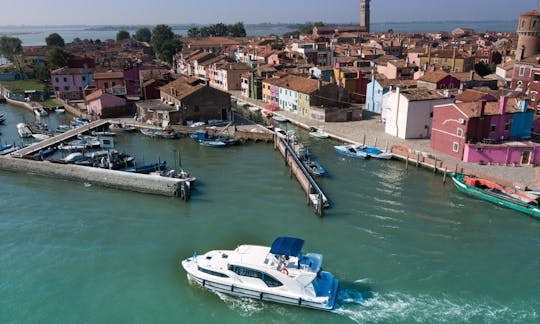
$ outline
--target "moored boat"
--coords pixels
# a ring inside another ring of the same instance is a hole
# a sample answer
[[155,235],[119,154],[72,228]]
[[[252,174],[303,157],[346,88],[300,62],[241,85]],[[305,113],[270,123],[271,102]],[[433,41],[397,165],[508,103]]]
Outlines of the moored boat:
[[344,144],[346,145],[334,146],[334,147],[336,151],[337,152],[343,155],[356,158],[364,159],[370,156],[366,153],[362,148],[364,147],[352,144]]
[[23,123],[19,123],[16,125],[18,133],[21,138],[27,138],[32,137],[32,133],[30,129],[27,124]]
[[163,162],[145,165],[141,166],[137,166],[133,168],[126,169],[123,171],[128,172],[146,174],[157,171],[164,170],[166,166],[166,161],[163,161]]
[[527,191],[518,189],[510,189],[491,181],[462,173],[453,173],[451,177],[457,189],[467,194],[492,203],[518,211],[527,214],[536,219],[540,219],[540,193]]
[[384,159],[388,160],[392,158],[393,154],[390,152],[383,151],[375,147],[371,147],[365,146],[362,148],[363,152],[367,153],[369,157],[370,157],[378,159]]
[[182,261],[182,265],[186,272],[189,279],[213,291],[236,296],[253,298],[261,300],[323,310],[332,310],[335,304],[339,283],[336,277],[331,273],[322,270],[323,255],[316,253],[302,254],[303,240],[289,237],[279,237],[273,243],[271,247],[252,245],[241,245],[234,250],[214,250],[201,255],[196,254]]
[[114,123],[116,124],[112,124],[109,126],[109,130],[113,132],[132,132],[136,130],[136,127],[125,125],[121,123]]
[[313,127],[311,127],[310,130],[309,135],[312,137],[323,139],[325,139],[329,137],[329,136],[327,133],[320,129],[317,129]]
[[288,121],[289,120],[285,117],[277,115],[274,113],[272,117],[273,120],[277,122],[283,123]]

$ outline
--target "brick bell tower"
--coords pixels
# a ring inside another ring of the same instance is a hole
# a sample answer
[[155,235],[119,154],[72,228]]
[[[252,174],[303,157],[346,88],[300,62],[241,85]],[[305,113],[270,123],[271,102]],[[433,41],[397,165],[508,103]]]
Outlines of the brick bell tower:
[[516,62],[526,58],[527,58],[540,52],[540,9],[534,9],[519,16],[517,32],[518,34],[518,42],[516,50]]
[[361,0],[360,24],[360,28],[361,27],[366,31],[364,32],[369,32],[370,30],[370,0]]

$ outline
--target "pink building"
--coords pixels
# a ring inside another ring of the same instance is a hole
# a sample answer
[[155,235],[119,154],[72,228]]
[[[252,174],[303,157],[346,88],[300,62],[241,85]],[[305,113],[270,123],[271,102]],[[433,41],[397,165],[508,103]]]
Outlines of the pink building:
[[438,71],[433,71],[425,72],[423,76],[418,79],[418,87],[424,87],[430,90],[445,89],[456,89],[460,87],[460,80],[449,74],[441,70],[436,70]]
[[431,144],[433,149],[466,162],[479,163],[523,165],[540,164],[540,145],[529,141],[534,115],[533,111],[527,109],[528,102],[502,96],[498,102],[490,102],[482,101],[463,103],[453,103],[436,106],[433,113]]
[[88,114],[104,118],[119,117],[125,115],[129,113],[129,109],[126,104],[126,100],[122,98],[106,93],[103,90],[99,89],[86,97],[86,105]]
[[83,98],[83,91],[86,86],[93,84],[93,69],[83,68],[60,68],[51,72],[51,81],[55,94],[59,98],[77,100]]

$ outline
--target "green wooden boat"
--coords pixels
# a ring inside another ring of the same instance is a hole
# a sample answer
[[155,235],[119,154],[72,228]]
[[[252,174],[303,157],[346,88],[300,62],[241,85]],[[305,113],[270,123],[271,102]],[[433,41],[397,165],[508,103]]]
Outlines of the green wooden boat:
[[457,189],[469,195],[527,214],[536,219],[540,219],[540,192],[525,191],[516,189],[506,188],[498,184],[485,179],[477,178],[477,177],[460,173],[453,173],[451,177]]

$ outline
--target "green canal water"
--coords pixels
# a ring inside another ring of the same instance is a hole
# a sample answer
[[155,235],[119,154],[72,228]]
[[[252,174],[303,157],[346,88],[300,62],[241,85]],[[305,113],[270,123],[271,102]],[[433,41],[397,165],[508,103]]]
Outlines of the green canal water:
[[[200,179],[190,201],[103,188],[87,184],[43,177],[38,175],[0,171],[0,323],[81,323],[163,323],[168,322],[233,323],[269,322],[274,323],[408,323],[412,322],[527,323],[540,322],[540,282],[538,278],[540,238],[540,223],[521,214],[464,196],[439,176],[395,161],[360,161],[340,157],[333,150],[334,141],[312,139],[300,131],[300,137],[330,174],[319,181],[332,203],[323,218],[318,218],[307,204],[305,195],[271,144],[251,143],[226,149],[204,148],[185,138],[176,141],[154,140],[136,134],[116,137],[117,149],[134,154],[141,163],[160,159],[174,165],[176,152],[180,153],[182,165]],[[189,283],[180,264],[181,259],[213,249],[232,249],[243,243],[267,245],[280,235],[301,237],[306,240],[304,251],[324,253],[325,269],[332,272],[340,279],[341,287],[337,308],[331,313],[217,295]],[[8,114],[7,125],[0,126],[1,142],[19,141],[15,128],[16,122],[33,120],[33,116],[23,109],[0,105],[0,111]],[[70,118],[52,115],[46,119],[51,126]]]

